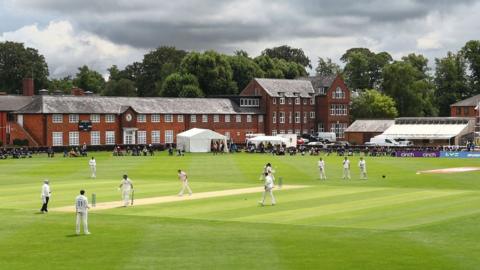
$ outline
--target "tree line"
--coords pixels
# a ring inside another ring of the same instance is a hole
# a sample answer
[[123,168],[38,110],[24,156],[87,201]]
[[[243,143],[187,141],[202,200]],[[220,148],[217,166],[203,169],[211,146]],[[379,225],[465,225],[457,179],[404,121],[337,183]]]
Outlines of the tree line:
[[[84,65],[78,68],[77,74],[57,79],[49,79],[48,66],[45,59],[36,49],[26,47],[21,43],[5,41],[0,43],[0,91],[16,94],[20,91],[22,78],[33,76],[37,89],[45,88],[67,92],[75,86],[97,94],[109,96],[174,97],[200,97],[216,95],[237,95],[254,77],[292,79],[307,76],[307,69],[312,67],[311,62],[302,49],[284,45],[263,50],[259,56],[251,57],[244,51],[236,51],[232,56],[210,50],[203,52],[189,52],[172,47],[162,46],[145,54],[141,62],[135,62],[121,69],[114,65],[108,69],[109,77],[108,81],[98,72]],[[480,40],[468,41],[458,52],[448,52],[445,57],[435,59],[435,69],[431,70],[427,58],[420,54],[411,53],[395,61],[388,52],[373,52],[367,48],[353,48],[346,51],[339,60],[343,63],[343,67],[328,58],[319,58],[315,70],[316,74],[325,76],[338,74],[344,78],[348,86],[354,93],[351,107],[353,118],[390,118],[400,116],[449,116],[451,103],[480,93]]]

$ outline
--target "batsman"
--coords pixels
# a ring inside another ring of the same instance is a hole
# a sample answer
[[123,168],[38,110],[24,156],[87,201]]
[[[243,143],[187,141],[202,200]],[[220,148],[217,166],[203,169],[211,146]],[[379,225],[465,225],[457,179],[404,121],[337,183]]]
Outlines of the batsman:
[[121,189],[122,194],[123,206],[126,207],[129,205],[130,194],[133,193],[133,184],[126,174],[122,176],[124,177],[123,178],[119,187],[119,189]]

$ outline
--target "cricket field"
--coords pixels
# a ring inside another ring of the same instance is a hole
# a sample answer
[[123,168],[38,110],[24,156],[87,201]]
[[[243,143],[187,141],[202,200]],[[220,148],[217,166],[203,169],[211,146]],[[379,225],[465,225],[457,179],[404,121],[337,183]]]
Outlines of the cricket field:
[[[239,153],[214,156],[210,154],[188,154],[182,157],[169,156],[163,151],[152,157],[114,157],[109,153],[89,153],[97,159],[97,179],[91,180],[87,158],[72,158],[36,156],[30,159],[0,160],[0,270],[38,269],[321,269],[480,269],[480,171],[461,172],[444,174],[417,174],[418,171],[462,167],[480,167],[480,160],[467,159],[366,157],[369,180],[359,180],[358,157],[351,157],[352,180],[341,180],[341,157],[325,155],[327,180],[320,182],[317,165],[318,156],[277,156]],[[117,188],[124,173],[132,179],[135,190],[135,200],[145,204],[125,208],[115,207],[94,210],[89,213],[90,235],[75,235],[75,213],[61,210],[72,205],[80,189],[85,189],[88,199],[95,192],[97,204],[117,202],[120,207],[120,194]],[[260,174],[266,162],[272,162],[277,183],[281,177],[285,188],[274,188],[277,204],[270,207],[268,196],[264,208],[258,205],[261,195]],[[52,191],[48,214],[39,214],[41,182],[48,177]],[[177,169],[186,170],[194,196],[175,197],[181,186],[176,174]],[[146,198],[157,198],[149,204]],[[243,189],[251,192],[230,192]]]

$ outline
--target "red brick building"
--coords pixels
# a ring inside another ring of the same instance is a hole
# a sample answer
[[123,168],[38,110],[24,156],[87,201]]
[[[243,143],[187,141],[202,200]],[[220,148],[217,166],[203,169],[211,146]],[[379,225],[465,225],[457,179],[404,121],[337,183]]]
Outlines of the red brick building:
[[[225,135],[237,143],[244,143],[248,133],[278,134],[283,133],[300,134],[318,131],[319,127],[336,132],[338,137],[342,138],[344,129],[348,124],[348,107],[350,94],[342,80],[338,76],[327,80],[322,79],[322,84],[313,83],[319,78],[296,80],[255,79],[237,96],[225,98],[169,98],[107,97],[87,95],[77,89],[70,95],[49,95],[42,90],[43,95],[26,97],[20,96],[0,96],[0,116],[5,118],[1,125],[11,127],[1,131],[5,144],[12,144],[14,138],[28,139],[30,146],[62,146],[87,144],[92,145],[136,144],[161,144],[174,143],[177,134],[195,127],[210,129]],[[18,100],[15,106],[7,106],[2,104],[12,103],[8,99]],[[338,104],[345,104],[341,109],[334,107]],[[321,85],[317,89],[311,85]],[[326,105],[328,109],[318,108]]]
[[476,96],[471,97],[461,101],[455,103],[451,105],[450,104],[451,112],[451,117],[477,117],[479,116],[478,109],[477,107],[480,101],[480,95],[476,95]]

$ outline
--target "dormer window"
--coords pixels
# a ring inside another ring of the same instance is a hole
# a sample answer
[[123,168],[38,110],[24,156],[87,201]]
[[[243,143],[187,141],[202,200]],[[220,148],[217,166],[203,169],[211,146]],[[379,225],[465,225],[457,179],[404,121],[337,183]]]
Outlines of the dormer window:
[[344,99],[345,97],[345,92],[339,87],[337,87],[335,91],[333,93],[333,99]]
[[240,106],[243,107],[259,107],[259,99],[251,98],[243,98],[241,99],[240,100]]

